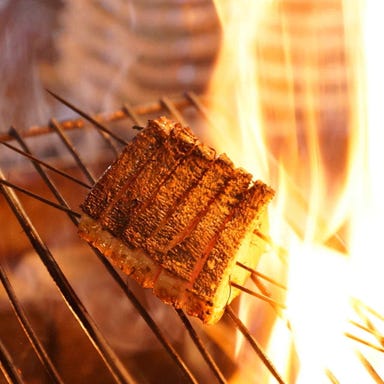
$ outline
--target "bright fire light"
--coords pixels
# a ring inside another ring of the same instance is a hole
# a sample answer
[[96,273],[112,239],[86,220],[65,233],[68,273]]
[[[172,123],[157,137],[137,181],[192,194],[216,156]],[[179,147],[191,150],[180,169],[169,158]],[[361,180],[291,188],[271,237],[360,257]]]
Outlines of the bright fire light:
[[[384,208],[384,56],[379,42],[384,34],[384,6],[381,1],[313,0],[216,0],[216,6],[223,28],[222,46],[210,87],[211,102],[210,111],[218,129],[212,131],[211,141],[221,151],[227,152],[236,162],[276,189],[276,198],[270,211],[271,233],[274,242],[287,250],[287,264],[279,263],[269,255],[264,256],[263,267],[276,280],[287,282],[286,309],[277,316],[274,323],[264,324],[258,336],[266,340],[267,353],[285,383],[374,383],[384,381],[384,303],[381,296],[384,289],[380,242]],[[245,346],[239,342],[237,353],[244,356],[241,369],[247,372],[247,378],[236,378],[233,382],[276,382],[276,378],[250,361]],[[240,315],[252,330],[258,314],[254,299],[243,298]]]

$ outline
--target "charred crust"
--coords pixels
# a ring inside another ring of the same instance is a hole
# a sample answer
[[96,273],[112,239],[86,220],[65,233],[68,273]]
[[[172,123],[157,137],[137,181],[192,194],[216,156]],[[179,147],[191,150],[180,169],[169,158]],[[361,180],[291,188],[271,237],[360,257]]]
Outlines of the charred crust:
[[152,288],[155,294],[164,302],[183,309],[188,314],[199,318],[206,323],[214,323],[221,317],[227,304],[238,294],[238,290],[230,288],[230,278],[243,283],[248,275],[244,273],[237,273],[235,268],[236,260],[241,260],[255,266],[266,245],[253,233],[256,228],[264,227],[267,205],[274,195],[274,191],[259,179],[252,183],[252,175],[243,169],[236,168],[226,154],[217,155],[214,149],[201,143],[190,129],[163,117],[149,121],[147,127],[141,130],[122,152],[118,159],[105,171],[81,205],[84,214],[79,224],[79,235],[103,253],[117,267],[133,278],[144,287]]

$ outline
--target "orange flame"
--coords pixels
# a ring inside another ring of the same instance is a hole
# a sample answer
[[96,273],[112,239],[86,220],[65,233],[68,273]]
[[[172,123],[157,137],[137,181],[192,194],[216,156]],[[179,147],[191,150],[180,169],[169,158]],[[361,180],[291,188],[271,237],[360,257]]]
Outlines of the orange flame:
[[[365,382],[383,375],[383,356],[376,336],[376,349],[371,346],[362,349],[367,335],[359,337],[357,328],[381,336],[384,321],[377,313],[383,313],[380,255],[380,221],[384,216],[384,184],[382,178],[384,159],[383,109],[380,104],[384,101],[384,61],[378,58],[379,46],[376,38],[384,35],[384,12],[377,1],[315,0],[232,0],[215,2],[223,28],[222,46],[210,88],[211,100],[210,111],[217,127],[212,133],[211,139],[219,150],[227,152],[234,161],[273,186],[278,194],[270,213],[272,238],[289,252],[288,264],[276,262],[272,254],[264,257],[262,267],[276,280],[288,280],[286,299],[287,309],[272,322],[265,324],[258,336],[264,343],[286,383]],[[243,355],[249,382],[269,382],[270,378],[250,361],[240,341],[236,352]],[[251,325],[260,314],[253,299],[243,299],[240,315]],[[375,314],[375,326],[363,315],[361,308]],[[370,364],[375,367],[374,372],[366,368]]]

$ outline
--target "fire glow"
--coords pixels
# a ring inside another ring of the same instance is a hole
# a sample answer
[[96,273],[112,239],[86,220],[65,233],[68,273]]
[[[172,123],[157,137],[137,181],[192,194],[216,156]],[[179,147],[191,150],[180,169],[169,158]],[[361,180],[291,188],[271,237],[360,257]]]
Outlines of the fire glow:
[[[269,355],[285,383],[370,383],[384,380],[384,355],[380,337],[384,331],[382,315],[384,311],[381,295],[383,291],[380,234],[384,212],[383,195],[384,138],[382,104],[384,99],[384,61],[380,54],[378,39],[384,35],[383,25],[384,7],[377,1],[310,0],[300,1],[267,0],[215,2],[223,30],[222,47],[210,88],[212,99],[210,110],[220,130],[211,132],[215,147],[225,152],[239,164],[276,189],[277,196],[270,214],[272,239],[287,250],[287,263],[266,262],[266,270],[275,280],[287,281],[286,309],[267,330],[259,331]],[[241,355],[243,377],[236,378],[233,382],[276,382],[275,378],[259,369],[247,356],[246,348],[239,343],[237,353]],[[254,299],[243,298],[240,314],[251,330],[259,320],[249,308],[255,305]],[[342,58],[333,66],[321,61],[321,53],[326,49],[339,53]],[[338,92],[331,90],[330,97],[325,91],[328,74],[341,84]],[[334,111],[345,111],[341,132],[333,133],[341,127],[335,125]],[[378,325],[364,315],[364,311],[373,313]],[[330,39],[326,28],[332,33],[343,32]],[[327,152],[337,152],[335,157],[329,156]],[[323,124],[327,113],[332,117]],[[267,112],[274,106],[274,114]]]

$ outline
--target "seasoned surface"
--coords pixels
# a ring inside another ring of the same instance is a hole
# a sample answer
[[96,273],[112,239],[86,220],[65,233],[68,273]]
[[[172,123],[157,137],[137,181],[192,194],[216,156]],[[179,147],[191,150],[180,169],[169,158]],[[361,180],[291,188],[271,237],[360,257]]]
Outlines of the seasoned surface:
[[266,231],[266,207],[274,192],[261,181],[251,182],[252,176],[242,169],[235,167],[225,154],[217,156],[215,151],[198,141],[190,130],[165,118],[152,121],[128,144],[118,159],[105,172],[93,188],[82,205],[84,214],[79,227],[79,235],[96,247],[117,266],[133,277],[144,287],[151,287],[156,295],[165,302],[180,308],[208,323],[213,323],[221,317],[226,304],[239,293],[229,285],[230,280],[242,284],[248,275],[235,264],[237,260],[254,268],[266,244],[252,233],[256,229]]

